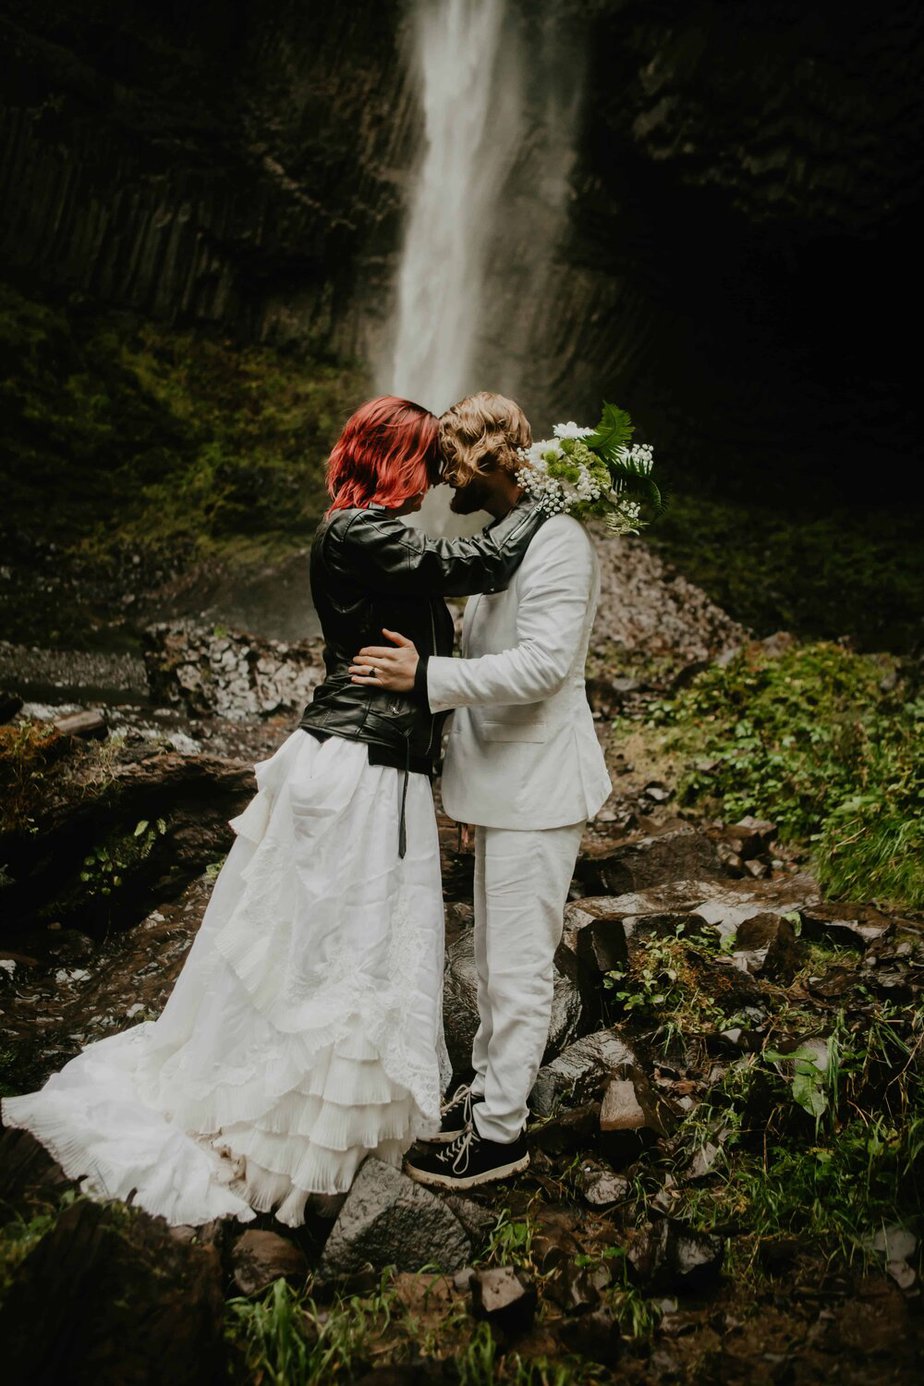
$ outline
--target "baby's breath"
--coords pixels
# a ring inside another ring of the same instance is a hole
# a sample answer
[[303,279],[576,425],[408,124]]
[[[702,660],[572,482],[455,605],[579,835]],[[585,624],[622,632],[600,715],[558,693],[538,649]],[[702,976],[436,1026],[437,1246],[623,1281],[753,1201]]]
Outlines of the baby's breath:
[[617,533],[635,533],[644,524],[638,494],[659,503],[658,489],[650,478],[653,465],[653,450],[651,444],[630,444],[631,422],[624,412],[606,404],[602,421],[596,430],[572,422],[555,424],[552,438],[538,441],[518,452],[523,464],[516,474],[518,482],[550,514],[568,513],[580,519],[595,517],[603,518],[610,530]]

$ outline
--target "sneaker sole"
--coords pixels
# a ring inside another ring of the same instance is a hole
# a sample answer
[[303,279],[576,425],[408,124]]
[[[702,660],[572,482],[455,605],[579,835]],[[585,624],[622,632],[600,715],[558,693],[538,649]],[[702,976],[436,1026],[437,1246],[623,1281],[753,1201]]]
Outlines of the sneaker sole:
[[527,1152],[523,1157],[516,1161],[473,1176],[463,1177],[444,1175],[418,1170],[411,1165],[406,1166],[405,1173],[412,1179],[427,1186],[463,1190],[512,1176],[526,1170],[531,1162]]

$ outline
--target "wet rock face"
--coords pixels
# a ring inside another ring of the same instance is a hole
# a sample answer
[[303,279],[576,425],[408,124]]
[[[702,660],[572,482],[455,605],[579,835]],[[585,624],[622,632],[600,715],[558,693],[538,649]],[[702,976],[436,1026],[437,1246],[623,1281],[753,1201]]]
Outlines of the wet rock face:
[[[729,6],[712,0],[687,11],[614,1],[597,7],[590,28],[587,119],[577,173],[569,269],[560,276],[555,350],[573,390],[594,407],[602,360],[620,361],[620,388],[645,426],[687,471],[701,447],[691,430],[711,416],[724,421],[700,465],[729,479],[739,475],[745,451],[750,475],[834,471],[808,442],[825,436],[833,458],[861,430],[877,431],[882,456],[899,454],[911,439],[897,412],[909,369],[891,345],[862,398],[852,397],[847,381],[857,359],[848,317],[858,309],[874,333],[885,327],[885,305],[912,271],[920,183],[919,166],[920,117],[905,114],[903,93],[919,82],[924,34],[920,11],[907,4],[890,7],[888,23],[865,7],[842,8],[834,25],[816,9],[785,0]],[[849,281],[858,299],[849,309],[842,290]],[[647,351],[658,351],[658,372],[647,370]],[[769,306],[757,323],[752,307],[758,301]],[[686,230],[680,247],[673,232],[679,223]]]
[[184,621],[153,626],[146,633],[145,661],[152,693],[161,702],[182,707],[193,716],[216,716],[235,721],[270,716],[284,709],[301,710],[324,675],[321,641],[305,641],[292,645],[239,632],[218,632]]
[[[397,59],[397,8],[365,0],[342,11],[284,4],[271,24],[246,0],[222,6],[210,2],[169,13],[151,2],[97,24],[78,5],[64,0],[41,13],[17,3],[15,27],[5,31],[2,66],[5,101],[0,116],[4,200],[10,211],[0,245],[4,258],[54,283],[77,285],[115,303],[164,318],[218,322],[248,334],[329,338],[335,302],[342,299],[357,239],[394,214],[401,193],[388,174],[406,143],[409,116],[402,65]],[[369,105],[390,116],[368,124],[363,117]]]

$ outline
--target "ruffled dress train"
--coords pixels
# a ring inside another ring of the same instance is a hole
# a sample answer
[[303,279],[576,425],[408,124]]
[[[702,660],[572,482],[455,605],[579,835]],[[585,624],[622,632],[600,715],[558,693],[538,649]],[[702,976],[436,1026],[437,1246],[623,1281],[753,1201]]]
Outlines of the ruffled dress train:
[[173,1224],[199,1224],[221,1216],[248,1220],[269,1209],[286,1225],[301,1224],[308,1194],[345,1192],[367,1153],[397,1165],[413,1140],[436,1131],[446,1064],[442,1035],[443,913],[436,825],[429,782],[421,775],[410,776],[406,804],[407,855],[397,853],[403,775],[393,768],[369,766],[366,745],[336,737],[322,742],[298,729],[257,772],[258,794],[233,825],[238,836],[218,878],[198,934],[161,1017],[90,1045],[36,1092],[2,1100],[3,1124],[30,1130],[91,1196],[129,1200]]

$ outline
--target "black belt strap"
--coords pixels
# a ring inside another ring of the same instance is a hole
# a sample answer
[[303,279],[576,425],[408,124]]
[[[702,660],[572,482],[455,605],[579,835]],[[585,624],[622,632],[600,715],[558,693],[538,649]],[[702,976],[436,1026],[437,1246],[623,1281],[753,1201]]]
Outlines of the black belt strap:
[[410,739],[408,738],[406,749],[406,755],[401,802],[399,829],[399,859],[403,859],[406,854],[407,841],[406,824],[406,804],[410,771]]

